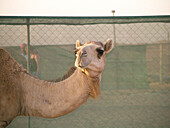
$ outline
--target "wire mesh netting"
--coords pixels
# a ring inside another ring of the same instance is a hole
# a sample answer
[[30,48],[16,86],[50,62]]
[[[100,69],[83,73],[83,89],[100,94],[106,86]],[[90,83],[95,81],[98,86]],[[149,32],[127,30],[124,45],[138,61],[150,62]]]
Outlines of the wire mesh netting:
[[166,128],[170,127],[170,34],[170,16],[156,16],[154,17],[108,17],[88,18],[78,17],[74,18],[64,17],[35,18],[37,17],[0,17],[0,47],[5,49],[25,68],[27,68],[27,60],[21,55],[20,44],[27,43],[28,37],[28,24],[30,28],[30,45],[35,50],[39,57],[40,72],[38,78],[45,80],[55,80],[66,73],[70,66],[74,66],[75,57],[74,52],[75,44],[76,40],[80,40],[83,43],[93,40],[105,43],[107,39],[113,39],[115,45],[114,50],[111,51],[107,57],[106,67],[102,75],[101,87],[102,93],[98,100],[96,101],[89,99],[88,102],[70,114],[54,119],[46,119],[38,117],[31,117],[31,120],[27,117],[17,117],[7,128],[21,128],[25,127],[38,128],[73,128],[101,128],[105,127],[112,128],[130,128],[134,127],[151,128]]

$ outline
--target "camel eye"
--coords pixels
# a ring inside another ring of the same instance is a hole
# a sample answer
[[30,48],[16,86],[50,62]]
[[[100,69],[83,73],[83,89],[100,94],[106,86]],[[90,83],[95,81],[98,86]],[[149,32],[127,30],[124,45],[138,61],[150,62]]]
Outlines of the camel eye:
[[99,55],[97,55],[100,60],[101,55],[102,56],[104,52],[104,50],[100,48],[97,48],[96,50],[98,54]]
[[87,57],[87,52],[85,50],[82,54],[82,56]]

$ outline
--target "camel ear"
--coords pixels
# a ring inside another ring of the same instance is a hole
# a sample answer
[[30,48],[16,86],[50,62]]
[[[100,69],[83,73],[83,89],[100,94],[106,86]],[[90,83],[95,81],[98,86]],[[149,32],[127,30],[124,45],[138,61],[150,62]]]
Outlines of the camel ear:
[[110,39],[109,38],[106,42],[105,46],[104,44],[104,49],[106,54],[110,52],[113,48],[114,46],[113,45],[113,41]]
[[81,44],[79,40],[77,40],[76,43],[76,48],[81,46]]

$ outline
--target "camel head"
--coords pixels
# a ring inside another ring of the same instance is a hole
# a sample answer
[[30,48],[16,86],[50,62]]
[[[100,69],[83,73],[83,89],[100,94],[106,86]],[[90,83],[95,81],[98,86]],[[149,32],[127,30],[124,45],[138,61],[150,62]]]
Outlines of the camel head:
[[103,44],[100,42],[91,41],[87,42],[83,45],[78,40],[76,43],[76,47],[75,51],[76,57],[75,66],[80,69],[86,74],[91,77],[95,77],[101,75],[101,74],[104,69],[106,62],[106,54],[110,52],[111,51],[113,47],[113,43],[112,40],[108,39],[105,44]]

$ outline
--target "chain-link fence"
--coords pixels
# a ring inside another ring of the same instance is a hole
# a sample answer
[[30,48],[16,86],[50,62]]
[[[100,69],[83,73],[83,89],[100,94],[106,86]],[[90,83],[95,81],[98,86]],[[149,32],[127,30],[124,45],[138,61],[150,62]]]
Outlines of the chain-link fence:
[[29,119],[26,117],[17,117],[8,128],[20,128],[24,127],[39,128],[70,128],[74,127],[95,128],[101,128],[105,127],[112,128],[126,128],[137,127],[148,128],[153,127],[155,128],[170,127],[170,16],[146,16],[144,17],[0,17],[0,47],[5,48],[23,67],[27,68],[27,61],[21,55],[20,45],[24,43],[29,44],[36,50],[39,57],[40,73],[39,74],[40,79],[49,80],[54,80],[64,75],[70,67],[74,65],[75,56],[73,51],[74,49],[76,40],[79,40],[84,43],[91,40],[105,42],[109,38],[113,39],[115,46],[114,50],[107,56],[107,63],[102,76],[102,80],[101,84],[102,94],[96,102],[90,100],[84,105],[72,113],[62,117],[54,119],[48,119],[32,117]]

